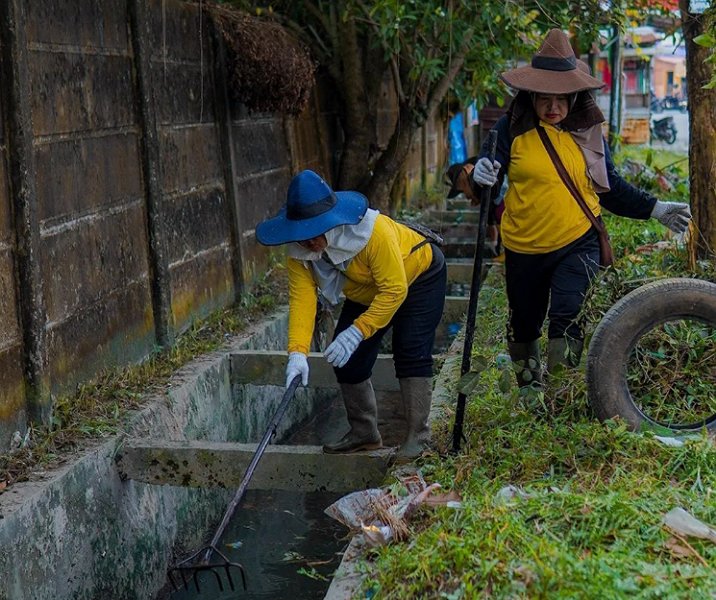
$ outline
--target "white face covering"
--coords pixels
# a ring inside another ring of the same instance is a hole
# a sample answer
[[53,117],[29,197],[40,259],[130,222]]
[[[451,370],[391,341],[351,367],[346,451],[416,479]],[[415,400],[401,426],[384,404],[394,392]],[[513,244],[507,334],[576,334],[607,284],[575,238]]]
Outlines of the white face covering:
[[344,272],[352,260],[367,244],[371,236],[379,211],[369,208],[360,222],[354,225],[343,225],[330,230],[325,233],[328,244],[323,253],[310,251],[297,243],[288,244],[288,255],[298,260],[304,261],[304,265],[312,271],[322,295],[329,303],[336,305],[343,299],[342,290],[345,280]]
[[298,242],[293,242],[288,247],[288,255],[293,258],[304,261],[315,261],[320,260],[322,256],[322,252],[316,251],[312,251],[302,246]]

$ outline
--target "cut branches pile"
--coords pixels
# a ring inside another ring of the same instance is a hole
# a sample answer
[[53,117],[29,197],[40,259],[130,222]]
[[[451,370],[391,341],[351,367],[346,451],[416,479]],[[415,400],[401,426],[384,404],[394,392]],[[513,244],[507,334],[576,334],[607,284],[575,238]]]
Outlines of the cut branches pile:
[[276,22],[260,19],[240,10],[212,3],[207,5],[206,10],[220,32],[226,45],[230,88],[234,99],[244,104],[249,110],[257,112],[277,112],[293,115],[299,115],[307,105],[314,83],[315,66],[306,47],[285,28]]

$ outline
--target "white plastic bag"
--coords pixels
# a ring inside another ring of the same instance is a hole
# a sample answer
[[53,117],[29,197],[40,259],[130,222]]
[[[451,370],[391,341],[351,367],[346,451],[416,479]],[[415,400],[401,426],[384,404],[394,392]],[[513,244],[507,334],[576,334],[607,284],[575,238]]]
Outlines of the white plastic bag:
[[716,531],[708,525],[698,519],[682,508],[678,507],[668,512],[663,518],[663,524],[676,533],[683,536],[691,536],[712,541],[716,543]]

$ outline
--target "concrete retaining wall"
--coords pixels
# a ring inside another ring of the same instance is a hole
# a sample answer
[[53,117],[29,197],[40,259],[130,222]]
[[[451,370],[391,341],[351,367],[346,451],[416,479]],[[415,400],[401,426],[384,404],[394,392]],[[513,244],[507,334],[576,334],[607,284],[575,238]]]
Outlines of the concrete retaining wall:
[[[49,473],[45,481],[16,484],[0,497],[0,600],[80,600],[153,598],[164,582],[167,568],[173,563],[172,549],[197,547],[221,517],[232,494],[224,490],[155,486],[119,479],[114,461],[115,454],[121,450],[122,437],[110,439],[85,452],[63,468]],[[229,352],[217,352],[194,362],[177,373],[165,395],[156,398],[149,407],[136,415],[127,429],[128,435],[179,440],[246,441],[241,435],[246,431],[249,413],[252,432],[260,437],[272,415],[273,403],[254,401],[242,411],[232,395]],[[268,344],[285,336],[286,316],[283,312],[232,345],[237,349]],[[279,399],[282,390],[275,388]]]
[[[267,267],[271,254],[255,242],[254,225],[280,209],[291,174],[310,167],[330,179],[338,164],[343,137],[338,124],[338,96],[321,74],[307,109],[296,119],[274,114],[251,114],[231,97],[226,79],[226,49],[199,3],[174,0],[8,0],[0,4],[0,221],[0,449],[6,450],[15,431],[24,432],[29,421],[50,423],[53,398],[104,370],[142,360],[158,346],[168,346],[195,319],[232,303]],[[444,157],[440,140],[446,135],[438,117],[414,143],[408,176],[418,185],[435,181]],[[379,99],[382,142],[394,122],[397,104],[390,81],[385,82]]]

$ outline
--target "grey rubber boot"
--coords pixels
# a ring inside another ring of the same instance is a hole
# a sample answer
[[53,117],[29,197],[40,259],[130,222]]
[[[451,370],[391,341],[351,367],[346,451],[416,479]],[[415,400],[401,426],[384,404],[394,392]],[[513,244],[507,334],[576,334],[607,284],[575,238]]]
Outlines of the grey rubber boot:
[[548,340],[547,372],[554,373],[561,368],[566,367],[574,368],[578,366],[581,358],[583,347],[583,340],[561,337],[559,338],[552,338]]
[[543,382],[542,373],[539,340],[535,340],[527,343],[519,342],[508,342],[508,349],[519,388],[528,387],[532,387],[541,388]]
[[430,430],[428,422],[432,398],[432,378],[426,377],[410,377],[399,379],[401,394],[407,422],[407,434],[405,440],[396,453],[396,459],[412,459],[417,457],[427,448],[430,441]]
[[332,444],[323,445],[323,452],[328,453],[349,453],[364,450],[373,450],[382,447],[382,440],[377,427],[377,405],[374,391],[370,379],[357,384],[340,384],[343,399],[351,429],[338,441]]

